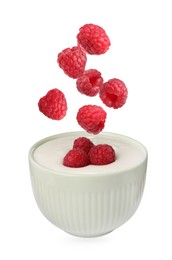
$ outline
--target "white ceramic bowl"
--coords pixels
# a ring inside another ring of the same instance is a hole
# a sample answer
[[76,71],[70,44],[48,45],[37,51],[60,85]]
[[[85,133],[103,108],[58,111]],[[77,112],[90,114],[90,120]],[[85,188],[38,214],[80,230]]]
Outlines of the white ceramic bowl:
[[[87,134],[86,132],[72,132],[60,134],[43,139],[32,146],[29,152],[29,158],[30,172],[33,191],[38,207],[47,219],[61,229],[73,235],[83,237],[88,237],[101,236],[110,232],[125,223],[135,212],[141,200],[144,188],[147,164],[147,150],[141,143],[129,137],[112,133],[105,133],[103,132],[96,136]],[[115,146],[117,157],[116,162],[107,166],[90,166],[79,168],[71,168],[63,166],[61,162],[64,155],[69,148],[69,143],[76,138],[82,136],[91,137],[93,141],[99,143],[102,141],[110,144],[117,142]],[[128,151],[124,152],[123,148],[125,144],[130,145],[136,150],[136,156],[132,155]],[[45,154],[44,158],[39,160],[39,151],[40,147]],[[51,167],[51,161],[52,157],[56,165],[56,158],[58,158],[56,168]],[[55,139],[57,143],[52,150],[50,145]],[[122,141],[122,145],[117,144]],[[44,144],[49,144],[45,148]],[[68,147],[65,146],[68,141]],[[138,158],[137,154],[141,154]]]

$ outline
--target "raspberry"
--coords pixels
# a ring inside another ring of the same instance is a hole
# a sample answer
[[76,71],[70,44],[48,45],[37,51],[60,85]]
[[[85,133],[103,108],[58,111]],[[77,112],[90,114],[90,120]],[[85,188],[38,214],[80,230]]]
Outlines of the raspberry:
[[104,83],[102,88],[100,90],[99,94],[101,99],[105,105],[109,107],[114,107],[112,108],[117,109],[121,107],[125,104],[127,98],[128,92],[128,91],[123,81],[113,78],[115,79],[110,79],[108,82]]
[[67,109],[67,105],[65,97],[63,93],[63,92],[58,89],[51,89],[53,90],[49,90],[46,95],[39,100],[38,105],[40,112],[41,112],[46,116],[49,118],[56,120],[59,120],[63,118],[66,114]]
[[69,48],[64,49],[63,51],[58,54],[57,61],[61,69],[63,69],[64,73],[68,75],[70,77],[75,79],[76,78],[77,78],[84,72],[86,64],[87,58],[85,53],[80,47],[76,46],[75,47]]
[[78,149],[73,149],[69,151],[65,156],[63,160],[63,165],[66,166],[75,168],[82,167],[89,165],[89,158],[87,154],[84,150]]
[[94,165],[104,165],[109,164],[115,161],[116,157],[115,155],[115,151],[112,146],[111,146],[107,144],[98,144],[91,148],[89,153],[90,163]]
[[89,139],[85,137],[80,137],[76,139],[75,139],[73,144],[73,148],[78,148],[84,150],[87,154],[94,145],[93,142]]
[[103,130],[106,118],[106,113],[103,109],[102,107],[94,105],[85,105],[78,110],[77,117],[76,116],[79,125],[85,130],[89,133],[96,134],[97,134]]
[[103,78],[101,77],[101,73],[95,69],[90,69],[88,70],[87,70],[77,79],[76,83],[78,91],[88,96],[93,96],[97,95],[100,89],[103,85]]
[[77,37],[78,44],[89,54],[94,55],[94,54],[99,55],[104,53],[108,50],[110,45],[111,45],[110,40],[106,33],[104,29],[97,25],[91,24],[86,24],[80,28]]

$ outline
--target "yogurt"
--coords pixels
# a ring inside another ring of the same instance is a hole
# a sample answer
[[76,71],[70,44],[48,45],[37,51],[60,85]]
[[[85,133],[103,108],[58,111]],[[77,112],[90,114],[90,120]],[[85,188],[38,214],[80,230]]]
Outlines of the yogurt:
[[[142,144],[135,140],[126,136],[110,133],[103,132],[97,135],[90,135],[85,132],[70,132],[72,133],[67,133],[55,135],[42,140],[36,144],[33,148],[33,157],[35,162],[44,167],[50,169],[58,174],[59,173],[81,174],[112,173],[110,172],[117,173],[122,172],[131,169],[135,167],[143,162],[145,158],[147,153],[145,148]],[[79,137],[83,137],[83,136],[88,138],[95,144],[107,144],[111,145],[114,149],[116,153],[116,161],[110,164],[106,165],[96,166],[98,165],[89,165],[84,167],[78,168],[73,168],[67,167],[63,165],[63,159],[67,152],[72,149],[74,140]]]

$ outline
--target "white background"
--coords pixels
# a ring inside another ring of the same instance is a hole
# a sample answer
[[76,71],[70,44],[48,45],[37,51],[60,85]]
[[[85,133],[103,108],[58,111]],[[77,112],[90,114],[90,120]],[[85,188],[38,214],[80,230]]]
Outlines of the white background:
[[[171,209],[172,201],[172,182],[171,151],[172,141],[171,134],[172,128],[170,123],[172,107],[171,97],[172,79],[172,9],[170,0],[157,1],[149,0],[112,1],[90,0],[36,1],[2,0],[0,4],[0,85],[1,140],[0,144],[1,154],[0,199],[0,259],[52,259],[73,259],[77,260],[94,259],[172,259],[171,249],[172,217]],[[47,136],[67,131],[81,130],[75,119],[76,112],[80,106],[91,103],[101,104],[98,97],[93,98],[85,97],[76,91],[75,80],[68,78],[57,65],[56,60],[58,52],[65,48],[76,45],[76,35],[80,27],[86,23],[94,23],[103,27],[109,36],[112,44],[108,52],[101,56],[88,56],[87,68],[96,68],[101,71],[105,81],[114,77],[119,78],[125,82],[129,92],[128,100],[125,106],[117,111],[105,108],[108,114],[106,125],[104,130],[124,134],[139,140],[146,146],[149,154],[149,159],[146,185],[142,201],[135,215],[125,224],[108,235],[97,238],[80,238],[74,237],[57,228],[47,221],[40,212],[33,197],[30,181],[28,163],[28,150],[33,143]],[[65,93],[68,103],[68,114],[63,120],[56,122],[45,117],[38,111],[37,102],[47,91],[55,87],[60,89]]]

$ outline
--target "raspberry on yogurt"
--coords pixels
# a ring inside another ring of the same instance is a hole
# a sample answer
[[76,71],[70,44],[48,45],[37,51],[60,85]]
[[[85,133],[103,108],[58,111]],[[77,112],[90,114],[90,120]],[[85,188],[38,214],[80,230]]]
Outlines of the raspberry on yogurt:
[[88,155],[83,149],[75,148],[73,149],[71,149],[65,156],[63,160],[63,165],[69,167],[77,168],[80,167],[84,167],[88,165],[89,165],[89,159]]

